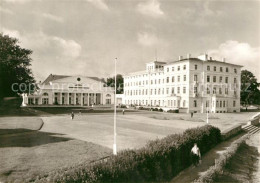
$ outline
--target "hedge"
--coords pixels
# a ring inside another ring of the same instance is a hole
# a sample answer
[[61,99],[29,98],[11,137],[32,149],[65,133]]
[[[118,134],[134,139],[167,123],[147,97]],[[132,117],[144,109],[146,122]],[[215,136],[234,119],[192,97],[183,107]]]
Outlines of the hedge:
[[40,182],[142,182],[167,181],[171,179],[184,169],[191,165],[190,152],[193,145],[196,141],[201,151],[201,155],[205,153],[221,141],[221,134],[219,129],[210,125],[206,125],[201,127],[186,130],[183,134],[178,134],[170,135],[164,138],[151,141],[143,148],[135,150],[126,150],[119,152],[117,156],[111,156],[106,162],[102,162],[92,165],[87,165],[79,167],[67,169],[66,171],[55,172],[37,180]]

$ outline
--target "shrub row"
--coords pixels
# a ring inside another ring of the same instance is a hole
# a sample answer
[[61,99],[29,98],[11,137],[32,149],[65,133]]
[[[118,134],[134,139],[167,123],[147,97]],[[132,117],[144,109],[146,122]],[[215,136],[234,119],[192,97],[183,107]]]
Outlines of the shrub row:
[[214,181],[218,176],[223,174],[223,170],[226,165],[230,160],[236,153],[243,143],[245,143],[246,139],[250,136],[246,135],[233,142],[232,143],[230,147],[222,154],[220,156],[215,162],[215,165],[210,167],[206,172],[201,175],[198,179],[193,182],[194,183],[209,183],[214,182]]
[[200,148],[203,155],[205,153],[221,141],[220,129],[209,125],[205,126],[186,130],[183,134],[178,134],[170,135],[162,139],[151,141],[143,148],[135,150],[126,150],[122,151],[116,156],[110,157],[106,162],[102,162],[92,165],[85,165],[75,168],[71,168],[61,172],[54,172],[41,179],[37,180],[40,182],[144,182],[165,181],[169,180],[191,164],[190,153],[192,146],[196,142]]

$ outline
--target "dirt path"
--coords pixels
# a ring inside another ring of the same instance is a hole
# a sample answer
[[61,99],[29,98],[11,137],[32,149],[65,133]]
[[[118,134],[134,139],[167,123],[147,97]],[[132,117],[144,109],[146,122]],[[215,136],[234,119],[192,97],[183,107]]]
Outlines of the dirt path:
[[174,183],[185,182],[191,182],[199,178],[199,175],[206,171],[209,167],[214,165],[215,163],[215,159],[217,159],[220,155],[220,154],[224,152],[226,148],[228,148],[232,142],[241,137],[244,133],[241,134],[228,140],[223,142],[212,149],[204,155],[203,155],[202,159],[202,163],[197,167],[190,166],[190,167],[184,170],[177,176],[170,181],[170,182]]

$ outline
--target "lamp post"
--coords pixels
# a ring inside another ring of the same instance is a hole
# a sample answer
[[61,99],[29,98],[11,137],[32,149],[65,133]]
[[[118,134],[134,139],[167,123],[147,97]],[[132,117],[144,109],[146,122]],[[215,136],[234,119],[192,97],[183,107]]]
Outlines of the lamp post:
[[[209,113],[208,106],[206,110],[208,111],[206,111],[207,113],[207,120],[206,120],[208,125],[209,121],[208,114]],[[208,105],[209,105],[209,104],[208,103]]]
[[116,68],[117,58],[115,58],[115,92],[114,96],[115,94],[114,99],[114,137],[113,150],[113,154],[116,155],[117,155],[117,151],[116,138],[116,87],[117,89],[116,84],[116,77],[117,79],[116,72]]

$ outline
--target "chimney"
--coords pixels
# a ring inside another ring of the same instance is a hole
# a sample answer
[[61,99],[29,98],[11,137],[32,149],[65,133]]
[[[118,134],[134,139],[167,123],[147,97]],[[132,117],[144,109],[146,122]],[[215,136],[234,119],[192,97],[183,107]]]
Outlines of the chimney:
[[179,56],[179,60],[182,60],[184,58],[181,56]]
[[225,62],[227,60],[224,58],[222,58],[222,61]]
[[188,59],[191,58],[191,54],[187,54],[187,57]]

